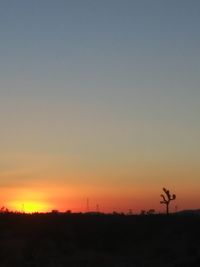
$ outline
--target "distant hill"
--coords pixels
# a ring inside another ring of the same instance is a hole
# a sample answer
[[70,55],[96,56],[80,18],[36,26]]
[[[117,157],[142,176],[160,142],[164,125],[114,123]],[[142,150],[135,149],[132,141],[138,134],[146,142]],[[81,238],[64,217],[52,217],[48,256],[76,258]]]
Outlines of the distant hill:
[[181,215],[196,215],[200,216],[200,209],[197,209],[193,210],[182,210],[176,213],[176,214]]

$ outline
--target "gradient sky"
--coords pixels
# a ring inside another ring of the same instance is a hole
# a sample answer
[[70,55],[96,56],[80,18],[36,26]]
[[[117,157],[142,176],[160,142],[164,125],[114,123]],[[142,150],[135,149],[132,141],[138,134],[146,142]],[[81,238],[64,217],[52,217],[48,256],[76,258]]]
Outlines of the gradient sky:
[[200,122],[200,86],[200,2],[196,0],[78,0],[1,0],[0,6],[0,142],[0,204],[19,211],[23,205],[41,205],[40,210],[50,210],[54,208],[61,210],[86,211],[86,198],[90,199],[90,210],[95,210],[97,203],[101,211],[126,211],[130,208],[135,212],[146,209],[164,210],[159,203],[161,190],[164,185],[177,194],[177,201],[172,204],[172,209],[177,205],[178,209],[199,208],[200,198]]

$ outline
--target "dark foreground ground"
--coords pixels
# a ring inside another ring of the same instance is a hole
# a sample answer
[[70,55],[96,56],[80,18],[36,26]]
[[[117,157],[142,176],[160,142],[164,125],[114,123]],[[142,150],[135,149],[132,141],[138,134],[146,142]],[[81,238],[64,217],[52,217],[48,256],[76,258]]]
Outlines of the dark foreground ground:
[[95,215],[73,214],[38,214],[32,215],[18,214],[0,214],[0,267],[20,266],[63,267],[61,266],[78,267],[138,267],[146,266],[187,267],[200,266],[200,216],[189,216],[177,215],[165,216],[163,215],[141,216]]

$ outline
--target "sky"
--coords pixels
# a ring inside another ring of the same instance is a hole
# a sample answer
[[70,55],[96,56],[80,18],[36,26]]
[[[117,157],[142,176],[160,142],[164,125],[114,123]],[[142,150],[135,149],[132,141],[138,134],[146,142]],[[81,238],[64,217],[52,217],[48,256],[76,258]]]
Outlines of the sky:
[[199,31],[200,19],[200,2],[196,0],[189,1],[183,0],[62,0],[1,0],[0,5],[0,191],[0,205],[13,210],[37,211],[45,211],[54,209],[78,211],[95,210],[99,205],[99,210],[105,212],[117,211],[126,212],[130,209],[137,213],[142,209],[153,209],[164,212],[164,207],[160,205],[160,195],[164,186],[177,195],[177,200],[172,203],[171,210],[180,209],[199,208],[200,198],[200,171],[199,167],[200,151],[200,125],[199,121],[200,109],[200,35]]

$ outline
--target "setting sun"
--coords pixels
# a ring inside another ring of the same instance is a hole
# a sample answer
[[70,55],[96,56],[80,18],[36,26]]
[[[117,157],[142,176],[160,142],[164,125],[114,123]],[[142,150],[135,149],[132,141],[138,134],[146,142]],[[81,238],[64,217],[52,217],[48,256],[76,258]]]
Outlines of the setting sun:
[[50,209],[48,209],[48,205],[46,203],[34,201],[20,201],[22,202],[16,201],[11,203],[12,209],[18,211],[27,213],[42,212],[46,212]]

